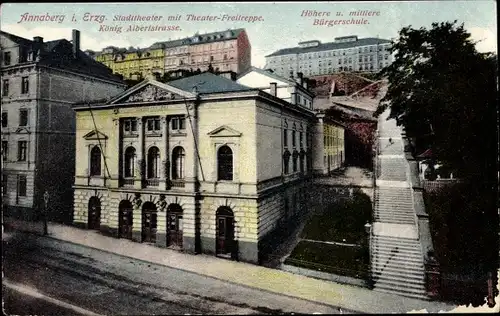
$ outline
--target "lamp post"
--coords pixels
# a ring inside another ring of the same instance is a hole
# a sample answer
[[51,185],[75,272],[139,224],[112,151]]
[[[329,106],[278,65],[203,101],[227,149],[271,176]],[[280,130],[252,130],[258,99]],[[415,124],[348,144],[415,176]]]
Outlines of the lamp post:
[[371,257],[372,253],[371,244],[372,224],[370,223],[366,223],[364,226],[367,237],[368,257],[368,280],[367,280],[369,287],[372,287],[373,286],[371,268]]
[[43,235],[47,235],[48,234],[47,219],[47,213],[49,198],[50,197],[48,191],[45,191],[44,195],[43,196],[44,201],[43,220],[43,226],[44,224],[43,231]]

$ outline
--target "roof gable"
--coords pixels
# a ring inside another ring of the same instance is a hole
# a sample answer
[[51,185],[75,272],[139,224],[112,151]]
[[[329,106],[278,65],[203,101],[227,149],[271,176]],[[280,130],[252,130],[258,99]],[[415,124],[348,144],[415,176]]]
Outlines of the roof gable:
[[249,70],[239,76],[237,81],[246,84],[250,84],[249,81],[254,80],[259,82],[259,86],[268,85],[272,82],[277,82],[278,86],[283,85],[295,85],[299,84],[288,79],[275,74],[265,70],[254,67],[251,67]]
[[187,98],[191,98],[196,95],[182,90],[167,84],[162,83],[155,80],[147,79],[120,94],[108,102],[108,104],[126,103],[135,102],[147,102],[156,101],[171,100]]
[[223,125],[219,127],[212,131],[207,134],[208,135],[211,137],[239,137],[243,134],[242,133],[232,128],[225,125]]
[[84,139],[87,140],[103,140],[108,139],[108,136],[99,131],[95,129],[91,131],[83,136]]

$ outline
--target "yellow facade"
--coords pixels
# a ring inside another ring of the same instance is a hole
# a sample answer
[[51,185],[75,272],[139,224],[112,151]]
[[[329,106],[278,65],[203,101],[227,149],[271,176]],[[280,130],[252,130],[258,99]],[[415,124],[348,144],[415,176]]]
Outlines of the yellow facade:
[[124,52],[104,53],[96,56],[96,61],[100,62],[113,70],[113,73],[121,74],[126,79],[137,79],[145,78],[152,73],[156,72],[162,75],[164,72],[164,62],[165,56],[163,48],[157,48],[155,49],[148,49],[129,52]]
[[325,166],[327,166],[329,171],[331,171],[340,167],[341,167],[345,159],[345,152],[344,131],[343,127],[333,123],[326,123],[323,125],[324,141],[324,152]]

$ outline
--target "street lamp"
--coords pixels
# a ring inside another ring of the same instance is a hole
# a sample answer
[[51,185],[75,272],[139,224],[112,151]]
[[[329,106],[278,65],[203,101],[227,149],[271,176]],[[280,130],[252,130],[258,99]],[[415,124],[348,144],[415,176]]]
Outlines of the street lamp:
[[44,195],[43,196],[44,201],[43,220],[43,226],[44,224],[43,231],[43,235],[47,235],[48,234],[47,219],[47,213],[49,198],[50,197],[48,191],[45,191]]

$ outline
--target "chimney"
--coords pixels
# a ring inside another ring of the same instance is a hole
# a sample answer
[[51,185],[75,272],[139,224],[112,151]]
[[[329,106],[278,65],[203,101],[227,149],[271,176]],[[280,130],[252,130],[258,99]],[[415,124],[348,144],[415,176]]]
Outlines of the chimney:
[[233,81],[236,81],[236,77],[237,77],[235,72],[231,71],[224,71],[226,72],[221,72],[220,71],[219,76],[229,79]]
[[270,85],[270,94],[274,96],[277,96],[277,83],[275,82],[271,82]]
[[304,83],[303,77],[303,73],[301,72],[299,72],[297,73],[299,81],[299,85],[303,86],[303,81]]
[[308,79],[306,78],[304,79],[303,80],[303,87],[306,89],[308,89]]
[[40,56],[43,52],[44,48],[43,37],[37,36],[35,37],[33,37],[33,60],[38,59],[38,60],[42,57]]
[[76,59],[78,56],[78,52],[80,49],[80,31],[75,29],[72,30],[72,35],[73,53],[73,57]]

